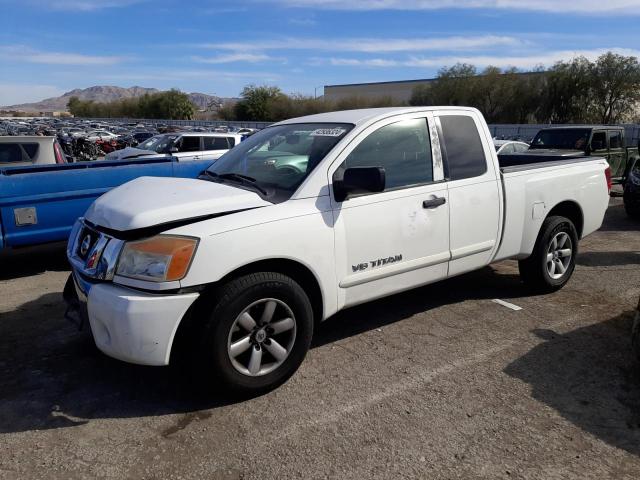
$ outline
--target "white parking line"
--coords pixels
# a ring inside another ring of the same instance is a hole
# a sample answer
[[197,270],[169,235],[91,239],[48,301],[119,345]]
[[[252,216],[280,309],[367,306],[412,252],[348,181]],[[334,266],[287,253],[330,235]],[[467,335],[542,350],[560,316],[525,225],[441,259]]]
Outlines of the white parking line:
[[496,303],[516,311],[521,310],[522,310],[522,307],[520,307],[514,304],[498,299],[493,299],[492,301]]

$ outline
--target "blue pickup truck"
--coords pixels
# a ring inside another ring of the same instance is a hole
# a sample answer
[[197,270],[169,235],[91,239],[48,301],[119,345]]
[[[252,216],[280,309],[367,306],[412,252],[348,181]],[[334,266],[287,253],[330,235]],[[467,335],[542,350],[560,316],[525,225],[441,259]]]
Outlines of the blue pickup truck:
[[66,240],[76,219],[81,216],[95,199],[109,190],[133,179],[144,176],[195,178],[212,163],[211,160],[198,160],[180,161],[174,157],[143,158],[145,159],[88,162],[54,165],[33,165],[9,167],[0,167],[0,249],[19,247]]

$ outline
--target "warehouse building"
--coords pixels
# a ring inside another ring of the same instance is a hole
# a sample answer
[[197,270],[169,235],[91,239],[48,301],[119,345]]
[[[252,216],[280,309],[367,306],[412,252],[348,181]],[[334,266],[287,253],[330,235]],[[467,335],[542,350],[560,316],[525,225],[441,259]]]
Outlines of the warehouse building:
[[[374,99],[384,97],[389,97],[398,103],[408,103],[411,97],[414,87],[421,85],[427,85],[437,80],[432,78],[430,79],[424,79],[363,83],[336,85],[328,85],[324,86],[324,97],[329,100],[334,101],[346,98],[353,97],[369,98]],[[517,75],[527,77],[542,75],[546,75],[546,72],[518,72]]]
[[398,102],[408,102],[412,94],[413,89],[419,85],[426,85],[434,81],[434,79],[420,79],[416,80],[391,81],[383,82],[335,85],[328,85],[324,86],[324,97],[328,100],[335,101],[354,96],[373,99],[383,97],[389,97]]

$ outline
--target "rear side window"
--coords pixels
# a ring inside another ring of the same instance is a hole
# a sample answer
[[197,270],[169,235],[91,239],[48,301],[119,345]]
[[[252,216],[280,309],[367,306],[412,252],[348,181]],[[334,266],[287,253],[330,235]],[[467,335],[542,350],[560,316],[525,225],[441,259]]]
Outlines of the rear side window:
[[592,151],[607,151],[607,145],[606,132],[603,131],[599,132],[594,132],[591,142],[591,147]]
[[204,150],[225,150],[230,148],[226,137],[204,137]]
[[25,143],[21,144],[24,150],[29,157],[30,160],[35,160],[36,157],[38,152],[39,147],[39,143]]
[[433,181],[433,168],[431,154],[431,146],[426,119],[412,119],[387,125],[372,133],[361,142],[349,155],[345,161],[345,168],[370,166],[371,167],[384,167],[386,176],[386,190],[427,183]]
[[186,136],[181,138],[181,144],[179,150],[181,152],[193,152],[200,151],[200,137],[196,136]]
[[443,139],[443,148],[446,154],[446,164],[448,171],[448,179],[457,180],[481,176],[487,171],[487,164],[481,140],[474,120],[468,116],[453,116],[439,116],[442,127]]
[[23,153],[19,143],[0,143],[0,163],[27,162],[31,160]]
[[610,148],[613,149],[617,149],[622,148],[622,135],[620,131],[609,131],[610,144]]

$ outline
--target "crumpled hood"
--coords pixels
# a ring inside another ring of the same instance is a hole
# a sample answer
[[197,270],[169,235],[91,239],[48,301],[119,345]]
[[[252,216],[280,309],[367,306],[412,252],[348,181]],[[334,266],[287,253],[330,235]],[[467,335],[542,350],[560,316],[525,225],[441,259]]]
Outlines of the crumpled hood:
[[272,205],[253,192],[231,186],[203,180],[179,178],[139,177],[104,194],[91,205],[85,214],[85,218],[92,223],[103,227],[119,231],[126,231],[150,227],[171,222],[246,209]]
[[140,149],[133,147],[126,147],[126,148],[108,153],[105,157],[106,160],[112,160],[132,158],[140,156],[153,155],[163,155],[151,150]]

